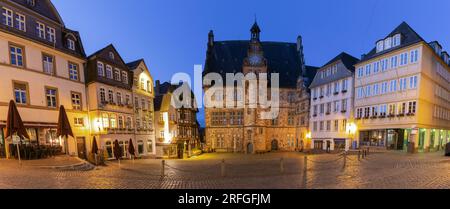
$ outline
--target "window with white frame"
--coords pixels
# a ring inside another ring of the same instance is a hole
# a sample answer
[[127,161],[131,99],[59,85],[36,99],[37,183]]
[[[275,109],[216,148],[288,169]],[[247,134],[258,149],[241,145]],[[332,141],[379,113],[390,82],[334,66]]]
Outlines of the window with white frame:
[[104,128],[108,128],[110,127],[109,123],[110,125],[109,121],[109,117],[108,113],[103,113],[102,116],[102,124]]
[[108,90],[108,102],[112,104],[113,102],[114,104],[114,94],[112,90]]
[[384,49],[387,50],[391,48],[392,46],[392,39],[393,38],[389,37],[385,39],[384,44]]
[[105,103],[106,101],[106,93],[104,88],[100,88],[100,99],[101,103]]
[[37,22],[36,26],[36,30],[38,37],[42,39],[46,39],[45,26],[45,25],[39,22]]
[[401,34],[396,34],[393,38],[393,40],[392,47],[396,47],[400,45],[401,43]]
[[115,69],[114,72],[114,79],[117,81],[121,81],[121,74],[119,69]]
[[366,76],[369,76],[371,73],[371,65],[366,65],[366,71],[365,72]]
[[411,63],[417,63],[419,58],[419,50],[416,49],[416,50],[411,51],[411,56],[410,60],[411,58]]
[[45,91],[46,95],[47,107],[52,108],[56,108],[57,106],[57,90],[53,88],[46,88]]
[[382,40],[378,42],[377,43],[377,53],[380,52],[384,50],[384,41]]
[[97,70],[98,76],[104,77],[105,76],[104,65],[102,62],[97,62]]
[[378,61],[374,63],[374,73],[378,73],[380,69],[380,62]]
[[84,119],[82,118],[75,117],[74,120],[74,126],[80,127],[84,126]]
[[128,82],[128,73],[126,71],[122,71],[122,82],[126,84],[128,84],[129,80]]
[[15,28],[17,29],[25,32],[26,30],[26,17],[24,15],[16,13],[15,16]]
[[10,27],[13,27],[13,11],[4,7],[2,9],[2,22],[5,26],[6,25]]
[[119,92],[116,93],[117,99],[117,103],[118,105],[122,105],[122,94]]
[[358,69],[358,78],[360,78],[364,76],[364,71],[362,67],[361,67],[359,68]]
[[381,86],[381,94],[384,94],[388,92],[388,82],[383,82]]
[[417,76],[413,76],[411,77],[410,78],[410,82],[409,87],[412,89],[416,89],[418,84],[418,78]]
[[54,73],[54,57],[49,55],[44,54],[43,57],[43,69],[44,73],[51,75],[55,74]]
[[75,41],[71,39],[67,39],[67,45],[68,49],[73,50],[77,49],[76,48],[75,45]]
[[379,84],[374,84],[373,87],[373,95],[376,96],[379,94]]
[[342,91],[347,91],[348,89],[348,80],[346,79],[345,78],[342,82]]
[[26,84],[16,83],[14,83],[14,92],[15,102],[18,104],[23,104],[21,105],[28,104],[29,100],[28,99],[28,89]]
[[53,43],[56,42],[56,33],[54,28],[50,27],[47,26],[47,36],[48,40],[47,38],[48,41]]
[[79,93],[77,93],[73,92],[72,94],[71,92],[71,96],[72,106],[73,110],[82,110],[81,98],[81,94]]
[[113,79],[113,75],[112,68],[110,65],[107,65],[106,68],[106,77],[110,79]]
[[390,83],[390,90],[389,88],[390,92],[396,92],[397,90],[397,80],[391,80]]
[[400,87],[400,91],[403,91],[407,89],[407,78],[401,78],[399,81]]
[[408,62],[408,53],[402,53],[400,56],[400,66],[406,65]]
[[10,48],[10,64],[15,66],[22,67],[24,66],[24,51],[22,47],[18,47],[18,46],[11,45]]
[[79,81],[80,79],[79,71],[78,66],[77,64],[69,62],[69,76],[70,80]]
[[394,56],[392,57],[391,58],[391,68],[393,69],[397,67],[398,63],[398,56]]
[[347,99],[343,99],[342,102],[342,108],[341,106],[342,112],[346,112],[348,108],[348,103]]

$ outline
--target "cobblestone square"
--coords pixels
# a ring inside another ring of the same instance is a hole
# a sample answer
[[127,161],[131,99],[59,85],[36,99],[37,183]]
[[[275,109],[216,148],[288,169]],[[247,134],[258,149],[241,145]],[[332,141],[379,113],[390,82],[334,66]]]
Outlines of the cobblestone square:
[[[358,160],[358,155],[348,155],[345,167],[343,156],[333,154],[309,155],[307,161],[306,186],[304,175],[304,155],[299,153],[274,153],[262,155],[222,154],[206,154],[186,160],[166,160],[165,177],[161,177],[162,160],[150,160],[122,161],[120,167],[116,161],[109,162],[104,166],[93,169],[88,166],[79,166],[55,168],[32,166],[30,162],[25,162],[21,168],[17,161],[5,160],[0,160],[0,189],[7,189],[152,189],[306,189],[446,189],[450,189],[450,159],[445,157],[440,153],[411,155],[395,152],[373,153],[366,158]],[[224,176],[222,176],[222,160],[225,160],[224,169]]]

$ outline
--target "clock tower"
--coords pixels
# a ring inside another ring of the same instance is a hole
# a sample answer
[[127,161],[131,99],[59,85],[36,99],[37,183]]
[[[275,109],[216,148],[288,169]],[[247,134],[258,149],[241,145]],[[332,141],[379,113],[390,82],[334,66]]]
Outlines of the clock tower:
[[245,74],[252,72],[256,74],[263,73],[267,73],[267,61],[264,57],[264,55],[262,47],[260,40],[260,35],[261,31],[256,21],[255,22],[250,31],[251,31],[251,39],[249,43],[248,49],[247,56],[244,61],[243,72]]
[[[246,100],[244,110],[245,117],[244,118],[244,144],[251,144],[253,152],[256,150],[265,150],[267,149],[265,141],[266,137],[266,133],[265,129],[267,121],[258,119],[260,115],[264,110],[257,106],[257,108],[251,107],[255,105],[254,101],[258,105],[259,92],[256,93],[256,101],[252,100],[249,91],[248,82],[245,87]],[[264,56],[262,45],[260,41],[260,35],[261,31],[256,21],[255,22],[250,30],[251,34],[251,38],[248,45],[247,56],[244,60],[243,65],[243,74],[253,73],[256,74],[255,81],[249,81],[259,86],[259,82],[258,78],[260,73],[268,73],[267,59]],[[258,89],[255,91],[259,91],[259,87],[255,87]],[[252,151],[247,150],[248,153]]]

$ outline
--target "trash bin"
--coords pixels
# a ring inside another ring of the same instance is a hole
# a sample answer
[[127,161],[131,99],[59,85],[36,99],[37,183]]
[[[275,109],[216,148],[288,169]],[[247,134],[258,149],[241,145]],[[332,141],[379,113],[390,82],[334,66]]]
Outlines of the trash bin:
[[447,143],[445,151],[445,156],[450,156],[450,143]]
[[414,142],[410,142],[408,145],[408,153],[413,153],[411,154],[415,153],[415,143]]

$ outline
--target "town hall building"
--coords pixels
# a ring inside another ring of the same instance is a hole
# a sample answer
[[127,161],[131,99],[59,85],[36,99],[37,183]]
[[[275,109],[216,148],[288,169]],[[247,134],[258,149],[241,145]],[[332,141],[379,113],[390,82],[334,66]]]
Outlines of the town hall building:
[[[245,101],[243,107],[227,108],[205,108],[206,134],[206,143],[209,148],[217,152],[234,152],[255,153],[271,151],[292,151],[306,148],[308,131],[309,117],[309,92],[308,87],[315,75],[317,68],[305,65],[302,42],[302,38],[298,37],[296,43],[273,42],[264,42],[260,40],[260,28],[256,22],[251,29],[251,40],[215,41],[212,30],[208,36],[208,45],[204,76],[212,73],[219,74],[225,80],[227,73],[236,74],[241,73],[245,75],[255,73],[257,77],[264,73],[268,74],[269,84],[271,75],[275,73],[279,73],[279,93],[280,97],[278,117],[270,120],[261,119],[260,115],[268,110],[259,107],[255,108],[250,108],[247,89],[244,97],[233,86],[225,86],[223,92],[215,92],[211,99],[218,103],[225,102],[226,92],[235,92],[234,101]],[[205,93],[213,86],[204,85]],[[271,95],[270,87],[266,94]]]

